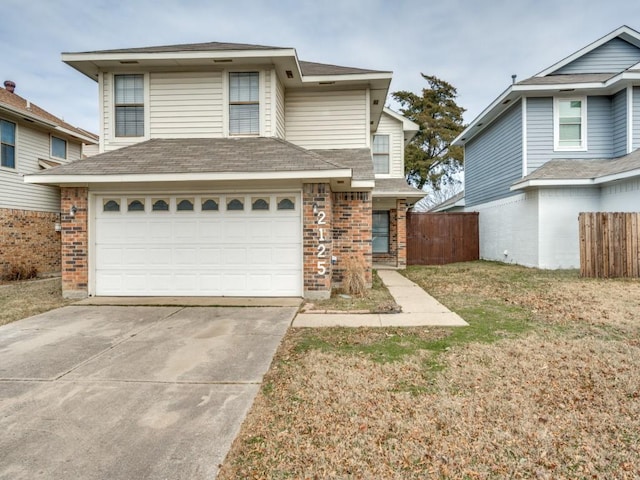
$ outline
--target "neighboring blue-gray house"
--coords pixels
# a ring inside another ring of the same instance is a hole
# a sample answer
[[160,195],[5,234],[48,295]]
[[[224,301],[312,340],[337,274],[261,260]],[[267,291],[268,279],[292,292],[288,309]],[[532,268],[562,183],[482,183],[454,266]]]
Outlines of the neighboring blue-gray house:
[[585,211],[640,211],[640,120],[640,32],[623,26],[530,78],[511,85],[455,139],[454,144],[465,147],[465,211],[480,211],[480,258],[498,260],[543,268],[574,268],[579,266],[578,213]]

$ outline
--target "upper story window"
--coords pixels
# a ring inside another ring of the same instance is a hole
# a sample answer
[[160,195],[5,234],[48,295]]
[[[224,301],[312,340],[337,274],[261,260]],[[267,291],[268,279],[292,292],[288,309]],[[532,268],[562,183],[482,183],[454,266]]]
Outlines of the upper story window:
[[67,142],[60,138],[52,136],[51,139],[51,156],[56,158],[67,159]]
[[582,98],[556,98],[554,104],[554,144],[555,150],[576,151],[581,151],[586,150],[586,100],[583,96]]
[[5,120],[0,120],[0,166],[10,168],[15,168],[15,140],[16,124]]
[[140,74],[114,75],[115,95],[115,136],[120,137],[140,137],[144,136],[144,75]]
[[229,135],[256,135],[260,133],[259,122],[259,72],[231,72],[229,75]]
[[375,174],[389,174],[389,162],[390,158],[389,149],[389,135],[374,135],[372,148],[374,171]]

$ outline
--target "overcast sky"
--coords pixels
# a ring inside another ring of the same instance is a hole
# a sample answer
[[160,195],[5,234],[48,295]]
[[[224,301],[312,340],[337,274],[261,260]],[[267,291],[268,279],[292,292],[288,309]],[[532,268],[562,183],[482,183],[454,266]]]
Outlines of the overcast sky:
[[529,77],[622,25],[640,30],[640,2],[636,0],[335,0],[180,0],[0,0],[2,23],[0,30],[0,83],[9,78],[17,83],[17,93],[76,126],[98,133],[97,84],[61,62],[60,53],[212,41],[244,43],[296,48],[299,59],[332,64],[394,71],[391,91],[407,90],[419,93],[426,83],[419,74],[436,75],[458,89],[458,103],[467,110],[465,120],[469,122],[509,85],[513,73],[520,79]]

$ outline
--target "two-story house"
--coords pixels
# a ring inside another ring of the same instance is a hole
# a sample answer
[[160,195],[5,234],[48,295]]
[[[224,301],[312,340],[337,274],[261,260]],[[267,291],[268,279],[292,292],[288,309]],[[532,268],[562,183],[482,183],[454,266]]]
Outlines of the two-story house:
[[419,127],[384,107],[392,73],[300,61],[295,49],[241,44],[207,43],[63,54],[63,61],[98,83],[100,108],[100,155],[26,177],[28,183],[61,186],[62,224],[63,293],[67,296],[164,295],[201,296],[287,296],[328,297],[333,287],[339,286],[347,263],[360,263],[370,283],[373,260],[406,264],[406,205],[423,195],[408,186],[404,179],[403,148]]
[[70,125],[16,93],[16,83],[7,79],[0,91],[0,278],[14,278],[37,274],[57,274],[61,271],[60,254],[61,245],[60,222],[60,190],[56,187],[24,183],[22,176],[80,159],[85,145],[95,145],[99,142],[95,135]]
[[578,220],[579,213],[589,211],[640,211],[640,109],[640,33],[624,25],[530,78],[512,84],[459,135],[453,144],[465,146],[465,211],[479,211],[481,257],[543,268],[574,268],[580,266]]

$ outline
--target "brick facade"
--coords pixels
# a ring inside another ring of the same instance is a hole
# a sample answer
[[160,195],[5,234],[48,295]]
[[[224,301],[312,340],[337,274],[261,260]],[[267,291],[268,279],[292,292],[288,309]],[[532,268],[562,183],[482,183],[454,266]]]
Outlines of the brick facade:
[[331,292],[332,278],[332,267],[331,262],[333,247],[331,231],[333,214],[331,192],[329,184],[304,184],[303,189],[303,261],[304,297],[309,298],[328,298]]
[[370,192],[339,192],[333,194],[333,254],[336,258],[336,263],[333,270],[333,287],[341,285],[345,261],[350,257],[361,259],[365,267],[366,282],[370,286],[372,282],[372,201]]
[[[62,256],[62,287],[64,298],[80,298],[88,296],[88,189],[81,187],[62,187],[61,194]],[[71,214],[72,207],[76,209],[75,214]]]
[[33,272],[39,275],[48,275],[60,273],[60,262],[61,234],[55,230],[55,224],[60,221],[58,213],[12,209],[0,209],[0,277],[6,277],[18,272],[22,275],[28,272]]

